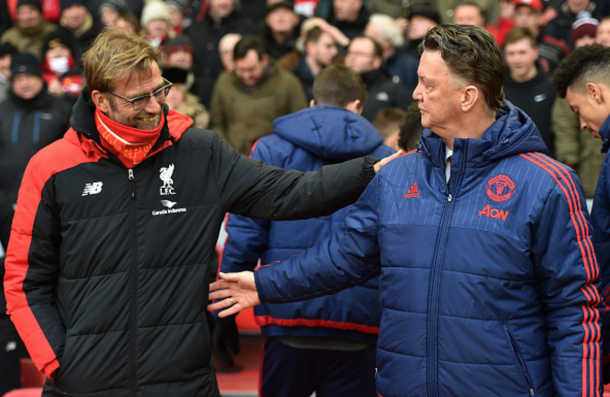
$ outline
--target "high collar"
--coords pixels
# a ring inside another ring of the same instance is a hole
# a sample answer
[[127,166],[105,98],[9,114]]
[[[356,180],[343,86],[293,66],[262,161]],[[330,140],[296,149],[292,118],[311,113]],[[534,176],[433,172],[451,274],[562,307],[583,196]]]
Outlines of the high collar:
[[600,128],[599,132],[601,137],[602,137],[603,142],[602,149],[602,153],[607,153],[610,148],[610,115],[609,115]]
[[[549,153],[537,128],[533,122],[524,112],[505,100],[504,105],[500,110],[495,122],[484,132],[481,139],[471,139],[455,138],[454,143],[454,159],[461,158],[460,163],[466,164],[467,167],[478,168],[503,158],[522,153],[533,152]],[[421,138],[422,147],[436,167],[444,169],[445,163],[445,145],[441,138],[429,129],[425,129]]]

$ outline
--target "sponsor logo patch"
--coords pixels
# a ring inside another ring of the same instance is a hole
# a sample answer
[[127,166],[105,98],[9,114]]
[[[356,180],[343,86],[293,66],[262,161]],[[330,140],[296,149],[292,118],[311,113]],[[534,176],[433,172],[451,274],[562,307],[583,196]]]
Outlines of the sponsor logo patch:
[[406,198],[416,198],[420,196],[420,194],[418,190],[417,183],[414,183],[412,187],[409,190],[403,197]]
[[509,176],[500,174],[491,178],[490,178],[485,187],[487,196],[494,202],[499,203],[507,201],[515,194],[516,184]]

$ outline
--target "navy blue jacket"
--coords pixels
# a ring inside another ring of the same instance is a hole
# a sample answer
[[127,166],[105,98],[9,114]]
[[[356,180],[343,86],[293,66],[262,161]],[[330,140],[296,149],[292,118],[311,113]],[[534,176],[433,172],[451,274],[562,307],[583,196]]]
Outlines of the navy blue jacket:
[[377,389],[380,396],[600,396],[600,326],[597,283],[599,275],[584,198],[579,181],[571,169],[543,154],[547,150],[539,133],[527,115],[506,101],[494,124],[484,132],[482,139],[455,139],[449,189],[445,180],[445,145],[437,135],[426,129],[421,138],[422,150],[393,161],[380,170],[345,220],[345,227],[308,251],[276,266],[261,267],[254,276],[262,302],[283,302],[328,294],[378,277],[382,310],[377,357]]
[[[273,125],[274,135],[264,137],[259,140],[252,153],[252,157],[282,168],[303,171],[314,171],[325,165],[340,162],[367,154],[382,158],[392,154],[393,150],[384,144],[377,130],[363,117],[345,109],[329,105],[318,105],[277,119]],[[378,282],[376,278],[360,286],[336,294],[308,301],[278,305],[261,305],[255,308],[256,321],[262,326],[262,333],[266,336],[280,336],[285,335],[331,337],[376,344],[381,310],[379,302]],[[349,206],[328,216],[305,220],[280,222],[257,220],[247,217],[231,214],[227,222],[227,232],[229,236],[225,244],[221,267],[223,272],[234,272],[254,269],[259,259],[263,265],[281,261],[313,245],[336,229],[342,227],[344,217],[349,211]]]

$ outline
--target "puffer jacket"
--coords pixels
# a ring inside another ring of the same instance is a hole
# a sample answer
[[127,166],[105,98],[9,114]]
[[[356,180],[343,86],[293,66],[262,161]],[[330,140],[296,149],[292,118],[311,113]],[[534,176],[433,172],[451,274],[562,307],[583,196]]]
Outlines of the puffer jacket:
[[128,171],[116,157],[102,150],[94,120],[94,105],[84,90],[74,109],[71,128],[63,138],[40,151],[29,163],[21,187],[6,259],[5,290],[8,310],[38,369],[49,377],[43,395],[114,397],[133,396],[218,396],[207,321],[205,317],[211,268],[216,269],[215,243],[226,212],[273,219],[326,215],[354,202],[374,174],[371,157],[326,167],[316,174],[285,171],[241,155],[210,131],[188,128],[192,120],[166,109],[166,121],[154,151],[165,144],[169,145]]
[[[314,171],[324,166],[368,154],[381,158],[391,155],[394,150],[383,144],[383,139],[375,128],[361,116],[340,107],[322,104],[277,119],[273,124],[274,134],[260,139],[253,150],[251,157],[282,168],[303,171]],[[376,278],[363,285],[332,295],[308,301],[277,305],[260,305],[255,308],[255,317],[265,336],[305,336],[330,337],[357,341],[375,345],[377,338],[380,314],[378,283]],[[341,226],[349,208],[344,208],[329,216],[306,220],[274,222],[258,220],[231,214],[227,222],[227,232],[229,236],[225,242],[221,268],[222,272],[234,272],[254,269],[259,259],[263,265],[281,261],[311,246]]]
[[539,132],[525,114],[506,101],[494,124],[484,132],[482,139],[455,139],[449,188],[445,178],[445,146],[440,137],[426,129],[421,138],[422,150],[399,158],[382,169],[345,219],[345,227],[312,249],[277,266],[261,267],[254,276],[261,301],[279,303],[327,294],[378,277],[382,309],[377,356],[377,391],[382,397],[405,396],[453,397],[464,396],[600,396],[600,323],[597,281],[599,276],[582,188],[572,170],[542,153],[546,150]]

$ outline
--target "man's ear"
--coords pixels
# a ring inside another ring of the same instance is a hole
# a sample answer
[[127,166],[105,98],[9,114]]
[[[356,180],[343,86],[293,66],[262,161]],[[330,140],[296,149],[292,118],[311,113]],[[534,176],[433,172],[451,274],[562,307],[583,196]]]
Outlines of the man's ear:
[[316,104],[315,100],[313,99],[312,98],[309,104],[309,107],[314,107]]
[[588,82],[586,86],[587,95],[594,101],[598,104],[601,104],[607,98],[603,98],[602,91],[601,87],[597,84],[596,83]]
[[92,100],[96,106],[99,110],[105,113],[108,113],[110,109],[109,99],[107,98],[105,94],[102,93],[98,90],[94,90],[91,92],[91,96]]
[[465,87],[461,98],[461,102],[462,112],[466,112],[470,110],[474,107],[478,100],[479,95],[479,91],[477,87],[473,85],[469,85]]
[[360,115],[362,113],[363,109],[362,103],[360,100],[356,99],[348,104],[345,108],[348,110]]
[[383,58],[378,56],[376,56],[373,61],[373,65],[374,69],[372,70],[376,70],[380,68],[383,63]]

